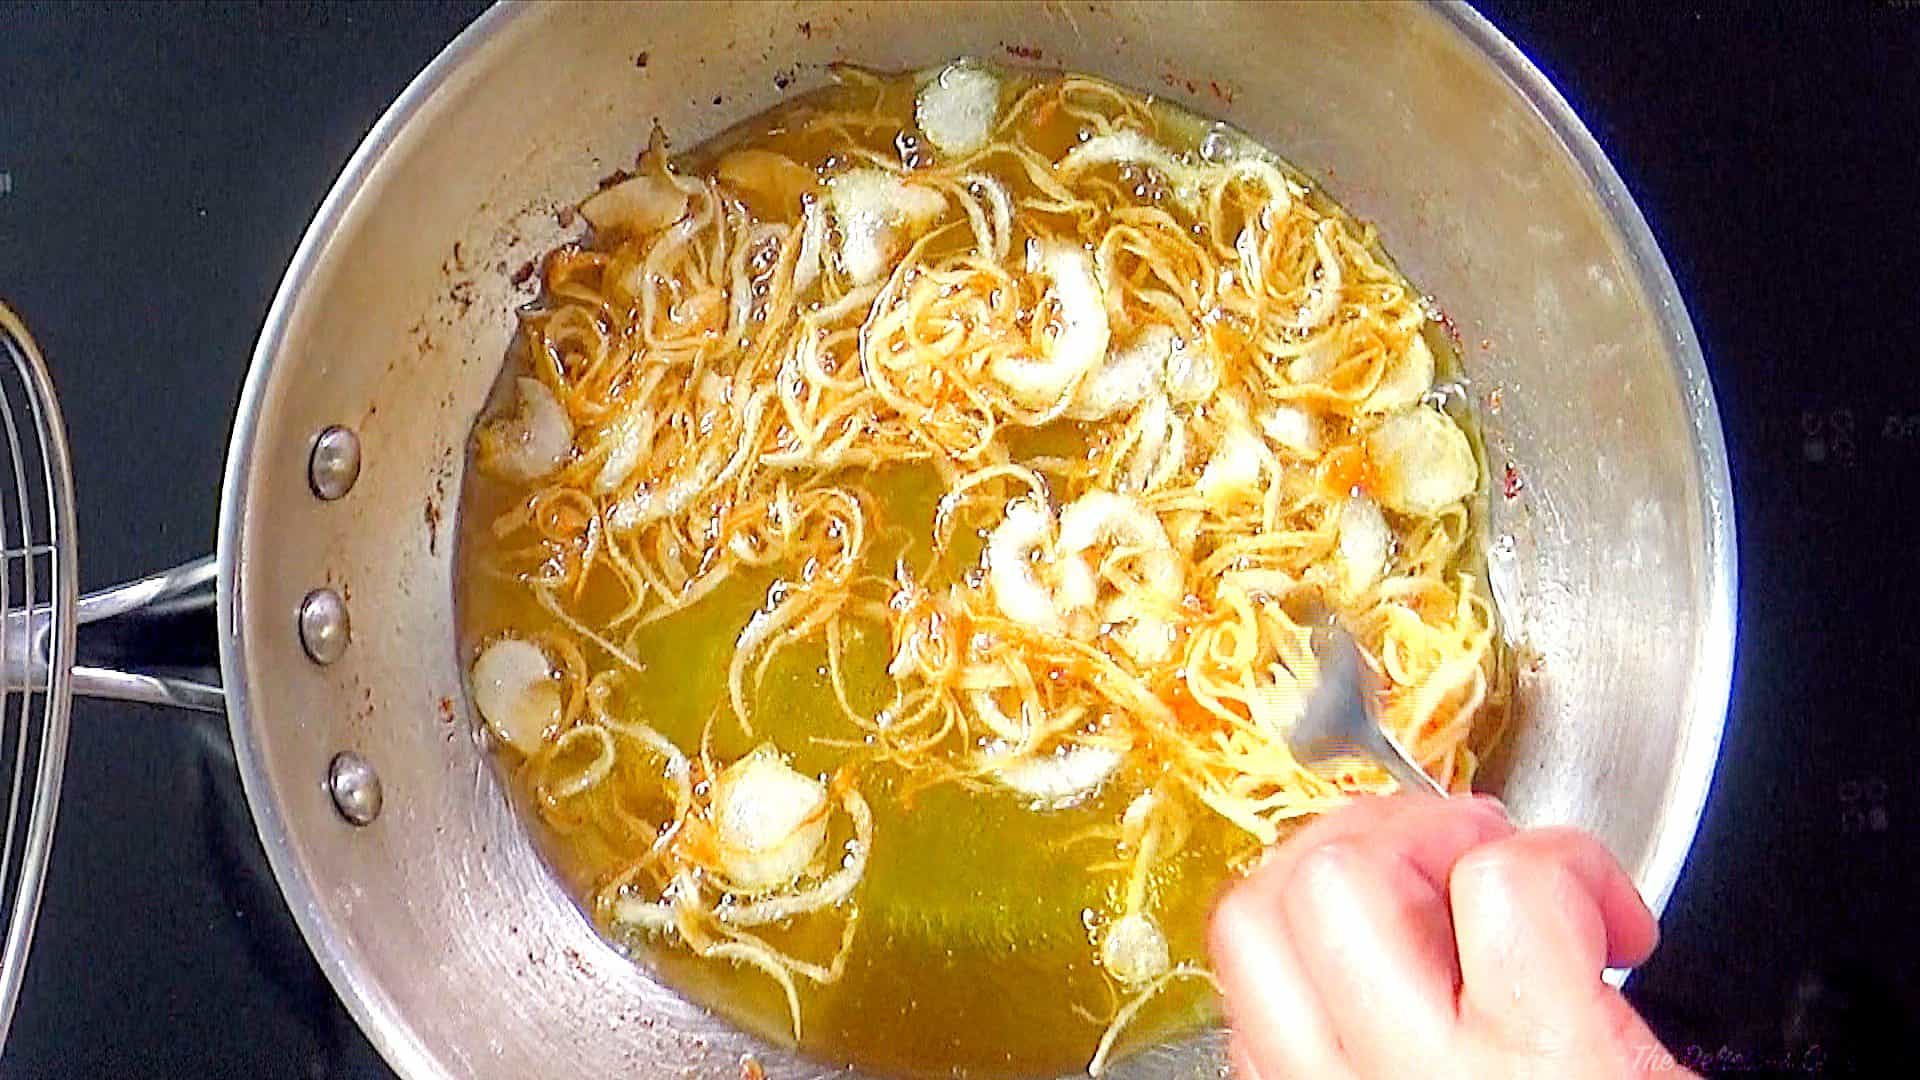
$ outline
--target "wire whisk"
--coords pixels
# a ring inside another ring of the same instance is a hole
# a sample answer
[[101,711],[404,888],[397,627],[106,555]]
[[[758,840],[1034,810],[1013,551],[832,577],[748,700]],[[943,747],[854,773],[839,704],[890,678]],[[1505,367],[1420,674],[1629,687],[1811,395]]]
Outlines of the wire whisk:
[[9,466],[0,472],[0,774],[9,778],[0,793],[6,832],[0,840],[0,987],[0,1045],[10,1028],[21,989],[44,882],[66,755],[77,598],[74,495],[65,433],[44,360],[19,318],[0,302],[0,434]]

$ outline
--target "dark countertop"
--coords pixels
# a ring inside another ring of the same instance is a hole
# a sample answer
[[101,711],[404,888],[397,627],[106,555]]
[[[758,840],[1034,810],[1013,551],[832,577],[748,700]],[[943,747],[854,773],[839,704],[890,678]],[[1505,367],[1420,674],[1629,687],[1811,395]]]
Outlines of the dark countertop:
[[[1878,1073],[1919,1017],[1920,788],[1898,775],[1920,757],[1920,634],[1914,634],[1911,518],[1920,440],[1920,4],[1829,9],[1616,11],[1495,3],[1482,7],[1549,74],[1586,120],[1636,195],[1689,300],[1718,392],[1734,469],[1741,555],[1740,637],[1733,709],[1708,813],[1664,922],[1665,942],[1629,992],[1675,1051],[1718,1072]],[[309,218],[358,141],[401,88],[480,6],[0,7],[0,290],[32,323],[54,370],[74,447],[84,587],[97,588],[210,551],[230,415],[266,305]],[[218,724],[139,707],[77,701],[60,825],[33,960],[0,1075],[371,1077],[387,1075],[306,954],[262,865]]]

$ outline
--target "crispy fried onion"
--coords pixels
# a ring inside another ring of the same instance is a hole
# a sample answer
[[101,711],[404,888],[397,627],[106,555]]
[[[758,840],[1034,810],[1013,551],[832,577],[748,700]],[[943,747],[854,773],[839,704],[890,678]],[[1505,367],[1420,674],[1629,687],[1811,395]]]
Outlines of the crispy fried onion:
[[[912,786],[947,782],[1008,794],[1047,814],[1117,786],[1136,796],[1112,832],[1121,887],[1096,949],[1114,985],[1130,994],[1100,1044],[1095,1073],[1138,1008],[1173,981],[1206,976],[1170,953],[1147,882],[1199,816],[1214,815],[1267,844],[1292,821],[1393,782],[1369,765],[1310,771],[1291,758],[1285,736],[1318,676],[1310,633],[1329,612],[1349,626],[1378,676],[1380,717],[1424,769],[1455,790],[1470,785],[1504,673],[1490,593],[1470,561],[1471,504],[1485,482],[1470,441],[1440,402],[1428,309],[1384,258],[1372,230],[1332,208],[1283,162],[1243,145],[1223,154],[1183,149],[1141,99],[1093,79],[1048,79],[1011,96],[983,69],[956,67],[922,81],[916,124],[939,153],[913,156],[886,143],[909,122],[876,106],[801,109],[782,122],[848,149],[816,162],[757,147],[731,150],[711,171],[675,168],[656,139],[636,172],[582,205],[596,234],[545,259],[542,300],[520,325],[524,365],[476,434],[476,464],[514,495],[490,526],[493,569],[530,589],[543,625],[500,628],[473,671],[486,722],[522,768],[544,816],[618,867],[596,889],[596,910],[612,924],[766,973],[783,987],[799,1031],[797,981],[830,982],[842,972],[874,825],[851,768],[896,767]],[[644,724],[618,685],[660,662],[641,641],[696,608],[733,629],[719,711],[750,736],[773,660],[804,641],[824,647],[823,675],[845,724],[849,765],[825,781],[800,775],[770,746],[719,769]],[[832,916],[846,919],[840,951],[816,964],[777,949],[778,926]],[[849,676],[854,641],[885,642],[881,691]],[[1044,136],[1063,112],[1082,135],[1066,148]],[[895,496],[925,487],[938,493],[930,521],[914,501]]]

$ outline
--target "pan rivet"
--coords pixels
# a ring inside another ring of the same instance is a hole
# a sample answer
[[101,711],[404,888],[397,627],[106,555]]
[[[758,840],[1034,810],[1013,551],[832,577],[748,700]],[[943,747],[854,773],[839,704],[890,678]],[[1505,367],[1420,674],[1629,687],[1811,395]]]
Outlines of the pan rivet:
[[352,751],[343,751],[334,757],[329,766],[328,789],[336,809],[345,820],[356,826],[365,826],[374,821],[381,811],[383,798],[381,782],[375,770],[363,757]]
[[357,436],[350,428],[334,425],[321,431],[314,443],[309,462],[310,486],[317,497],[329,501],[341,498],[352,488],[359,474],[361,463],[360,443]]
[[343,600],[332,588],[322,588],[310,592],[301,603],[298,620],[301,643],[308,656],[316,663],[326,665],[339,660],[346,650],[350,636],[349,614]]

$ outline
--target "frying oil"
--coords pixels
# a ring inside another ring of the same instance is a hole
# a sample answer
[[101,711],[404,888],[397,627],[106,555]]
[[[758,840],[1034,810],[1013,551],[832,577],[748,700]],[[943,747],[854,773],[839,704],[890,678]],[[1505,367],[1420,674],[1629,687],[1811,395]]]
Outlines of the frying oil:
[[[915,789],[892,767],[874,766],[860,775],[860,789],[873,806],[876,836],[865,881],[855,893],[860,922],[842,979],[825,987],[800,980],[803,1050],[817,1058],[892,1075],[1055,1075],[1083,1068],[1123,997],[1094,961],[1101,922],[1118,909],[1124,869],[1092,869],[1117,859],[1110,828],[1142,786],[1115,783],[1080,806],[1039,813],[1013,792],[964,790],[951,784]],[[771,741],[807,776],[833,773],[864,736],[836,703],[821,642],[805,642],[783,651],[750,695],[751,736],[729,715],[726,675],[736,640],[776,578],[744,572],[692,607],[649,626],[632,641],[631,652],[645,667],[621,703],[691,754],[707,737],[714,760],[724,763]],[[725,150],[756,146],[830,168],[846,159],[850,143],[912,163],[920,150],[911,137],[915,81],[900,75],[878,87],[840,85],[792,100],[676,161],[682,172],[702,172]],[[525,587],[499,576],[500,544],[488,526],[524,494],[471,467],[460,515],[459,608],[464,664],[485,637],[510,628],[523,636],[559,627]],[[1204,962],[1205,917],[1232,860],[1250,855],[1251,841],[1212,815],[1196,816],[1189,845],[1152,874],[1152,905],[1176,961]],[[755,970],[699,960],[682,946],[615,937],[686,996],[775,1041],[791,1040],[786,1003],[773,981]],[[863,480],[878,511],[868,533],[908,538],[870,544],[870,573],[890,578],[896,557],[924,570],[941,483],[930,468],[894,466]],[[1204,981],[1173,982],[1131,1024],[1121,1047],[1156,1043],[1218,1021],[1217,1007]],[[873,714],[891,698],[886,627],[854,622],[844,666],[848,693],[856,707]],[[562,881],[579,897],[633,855],[556,834],[529,812],[526,817]],[[794,121],[807,113],[871,105],[877,94],[892,126],[821,136]],[[839,920],[803,918],[772,936],[781,949],[823,962],[838,943]],[[579,618],[617,640],[626,632],[605,627],[626,596],[609,576],[589,585]],[[1057,158],[1084,136],[1071,117],[1056,109],[1028,130],[1029,143]],[[1218,140],[1218,127],[1157,105],[1166,133],[1192,147]],[[966,527],[945,564],[966,566],[978,555],[978,533]],[[1073,444],[1072,429],[1061,425],[1033,436],[1041,443]],[[1013,74],[1003,100],[1010,101],[1035,80]],[[1445,376],[1451,344],[1429,335]],[[519,805],[530,806],[531,793],[515,787]]]

